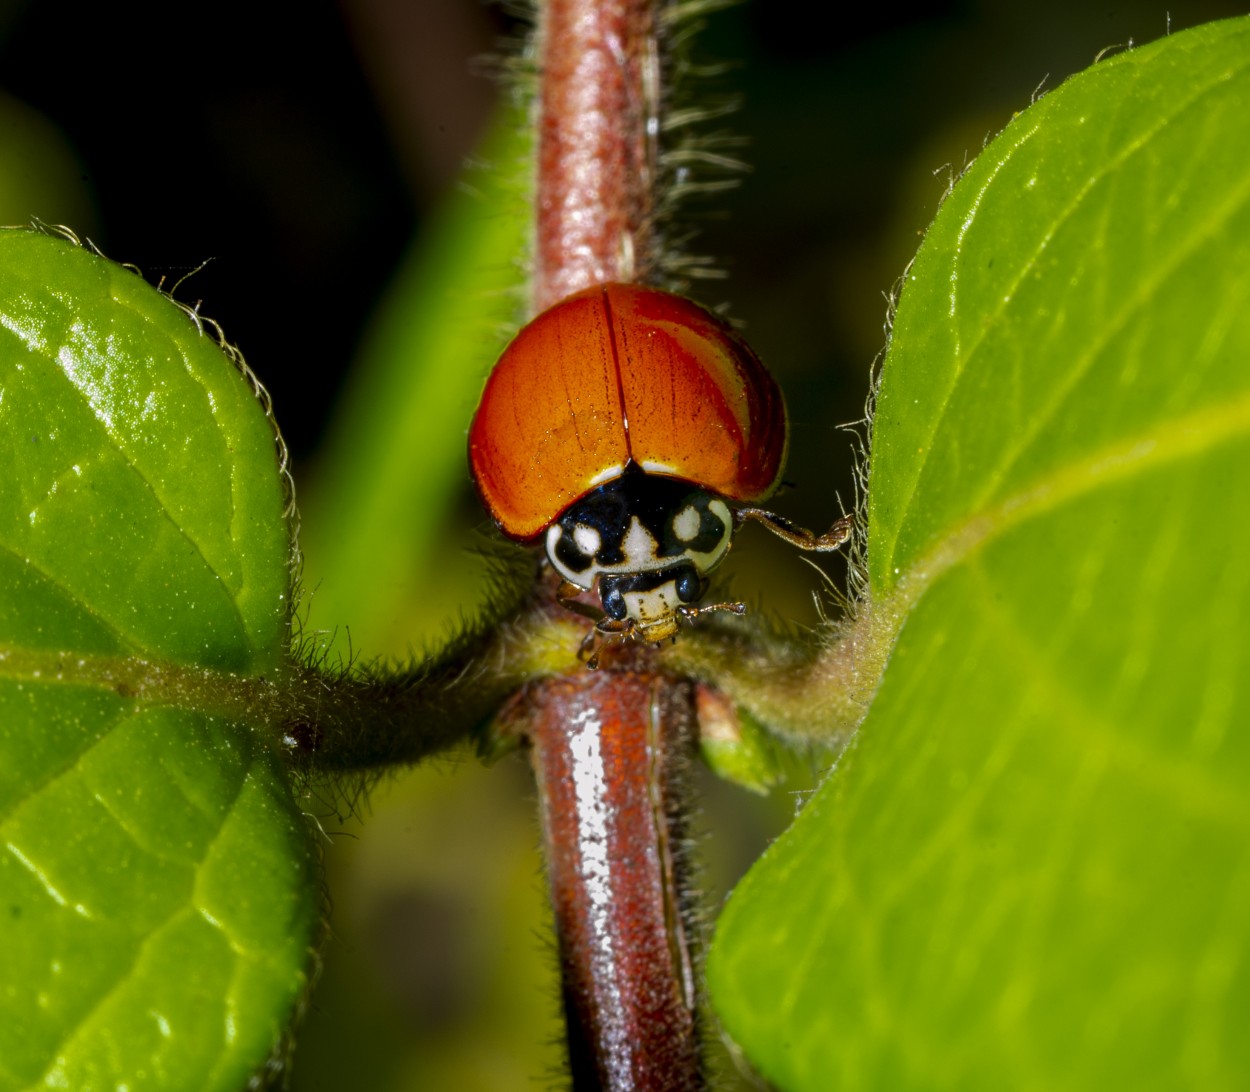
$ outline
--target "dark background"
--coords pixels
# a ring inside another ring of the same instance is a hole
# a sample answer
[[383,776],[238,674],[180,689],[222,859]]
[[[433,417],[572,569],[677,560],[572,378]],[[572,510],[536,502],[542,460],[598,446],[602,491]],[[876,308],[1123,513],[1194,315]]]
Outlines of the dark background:
[[[420,235],[490,115],[496,86],[472,73],[477,59],[523,31],[514,15],[470,0],[280,4],[32,3],[0,3],[0,222],[61,221],[167,285],[213,259],[178,291],[220,322],[270,389],[298,471],[310,470],[361,333],[399,258]],[[1042,87],[1053,88],[1105,49],[1163,36],[1170,21],[1165,3],[960,3],[875,6],[813,24],[810,6],[762,0],[710,15],[697,55],[736,62],[718,84],[744,101],[728,126],[747,143],[736,151],[750,166],[735,191],[686,210],[700,232],[695,249],[714,258],[729,277],[700,293],[708,303],[727,301],[787,391],[794,428],[787,513],[816,524],[827,518],[824,484],[849,489],[850,443],[832,424],[861,416],[872,362],[884,344],[885,297],[913,254],[951,176]],[[473,908],[509,883],[534,893],[538,865],[526,856],[513,877],[482,848],[512,845],[497,831],[528,813],[523,773],[478,772],[497,794],[475,810],[453,798],[436,775],[410,791],[426,811],[407,811],[382,792],[358,845],[345,839],[350,863],[329,861],[336,929],[295,1070],[298,1088],[526,1088],[552,1059],[555,1001],[550,984],[498,984],[552,963],[527,917],[519,941]],[[1172,3],[1172,30],[1241,12],[1233,3]],[[755,806],[735,797],[709,804],[708,826],[729,828]],[[722,890],[758,849],[759,829],[744,830],[741,855],[711,885]],[[483,829],[479,842],[459,840],[473,826]],[[466,485],[462,508],[476,512]],[[532,852],[531,831],[516,843]]]

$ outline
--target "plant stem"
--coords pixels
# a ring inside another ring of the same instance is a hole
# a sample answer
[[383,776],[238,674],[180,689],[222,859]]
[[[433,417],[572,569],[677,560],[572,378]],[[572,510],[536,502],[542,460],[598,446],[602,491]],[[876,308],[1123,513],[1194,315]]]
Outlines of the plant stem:
[[[690,920],[683,905],[692,897],[682,866],[684,785],[679,773],[695,736],[694,685],[659,674],[652,649],[608,649],[600,671],[581,669],[532,685],[506,719],[529,740],[543,820],[550,885],[560,949],[570,1066],[575,1089],[702,1089],[696,1015],[697,992]],[[656,0],[545,0],[539,22],[540,96],[536,192],[533,308],[539,312],[573,293],[602,282],[646,282],[656,268],[654,220],[661,67]]]
[[649,672],[584,670],[537,688],[526,711],[534,772],[539,788],[550,891],[558,929],[571,1072],[574,1089],[681,1090],[702,1088],[697,1033],[695,972],[689,941],[689,922],[681,904],[688,885],[684,861],[683,772],[694,735],[694,684]]
[[661,69],[655,0],[545,0],[539,21],[540,96],[533,307],[538,312],[575,292],[599,283],[646,281],[654,264],[652,228],[655,193]]

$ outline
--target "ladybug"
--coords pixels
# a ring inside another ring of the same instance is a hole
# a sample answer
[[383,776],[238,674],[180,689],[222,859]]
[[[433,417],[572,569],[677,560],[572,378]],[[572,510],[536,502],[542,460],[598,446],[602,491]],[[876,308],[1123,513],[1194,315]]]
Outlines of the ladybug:
[[657,643],[675,637],[680,621],[709,610],[744,610],[740,603],[698,607],[710,572],[723,560],[740,523],[753,518],[804,549],[833,550],[850,536],[849,516],[821,537],[753,506],[775,490],[785,462],[788,432],[783,397],[774,379],[742,337],[724,321],[688,299],[639,285],[601,284],[568,297],[533,319],[509,344],[490,375],[469,432],[469,459],[477,491],[503,533],[516,541],[545,544],[546,557],[565,582],[559,598],[573,607],[580,592],[597,591],[603,614],[596,630]]

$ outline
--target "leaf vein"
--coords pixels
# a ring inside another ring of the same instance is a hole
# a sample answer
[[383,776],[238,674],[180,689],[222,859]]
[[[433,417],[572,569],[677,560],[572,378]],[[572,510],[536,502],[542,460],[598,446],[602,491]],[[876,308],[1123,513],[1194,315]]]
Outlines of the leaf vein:
[[976,503],[983,503],[999,486],[1020,457],[1059,413],[1061,407],[1113,338],[1154,299],[1179,266],[1250,201],[1250,173],[1243,182],[1208,220],[1199,224],[1183,243],[1139,281],[1136,291],[1127,296],[1115,315],[1100,327],[1098,336],[1090,341],[1064,377],[1054,388],[1046,402],[1037,407],[1022,428],[1013,433],[1004,459],[986,480]]
[[[1154,467],[1196,457],[1225,445],[1244,440],[1250,435],[1250,392],[1238,397],[1156,425],[1151,430],[1096,449],[1082,459],[1056,467],[1020,491],[979,512],[974,513],[948,531],[900,579],[892,596],[905,614],[944,573],[963,562],[1014,527],[1048,513],[1081,496],[1109,487]],[[888,608],[881,613],[894,616]]]
[[[65,368],[59,366],[59,361],[53,361],[58,365],[56,369],[70,387],[84,401],[111,442],[113,448],[151,496],[162,517],[181,539],[185,541],[200,560],[206,570],[214,576],[222,588],[238,624],[239,631],[247,642],[250,651],[255,652],[249,631],[236,596],[230,591],[230,584],[210,561],[205,554],[201,543],[189,533],[188,529],[173,518],[171,507],[163,498],[153,482],[134,459],[122,435],[115,431],[111,422],[103,419],[92,404],[91,397]],[[183,355],[184,366],[189,366]]]

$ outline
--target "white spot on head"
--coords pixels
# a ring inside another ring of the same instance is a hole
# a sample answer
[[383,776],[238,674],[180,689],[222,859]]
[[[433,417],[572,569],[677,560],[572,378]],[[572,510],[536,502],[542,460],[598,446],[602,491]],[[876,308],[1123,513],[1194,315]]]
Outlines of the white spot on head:
[[586,572],[579,573],[562,564],[557,554],[557,547],[563,536],[563,529],[558,523],[553,525],[547,530],[546,541],[547,557],[555,569],[566,580],[576,586],[588,591],[591,587],[597,570],[596,566],[589,567]]
[[546,538],[546,547],[548,555],[554,561],[557,546],[563,536],[563,529],[558,523],[550,526],[547,531]]
[[597,529],[587,524],[578,524],[573,528],[572,537],[575,545],[583,555],[593,558],[598,552],[601,546],[601,536]]
[[621,548],[627,567],[622,571],[644,571],[654,566],[658,550],[658,544],[635,515],[631,520],[628,531],[624,537]]
[[715,545],[705,553],[697,554],[688,550],[687,555],[695,564],[700,575],[706,575],[722,561],[729,549],[733,534],[733,518],[726,503],[719,498],[712,498],[708,505],[708,512],[719,521],[721,529],[721,537]]
[[701,514],[694,505],[687,505],[673,517],[671,524],[672,529],[677,538],[683,542],[689,542],[696,538],[699,533],[702,523]]

